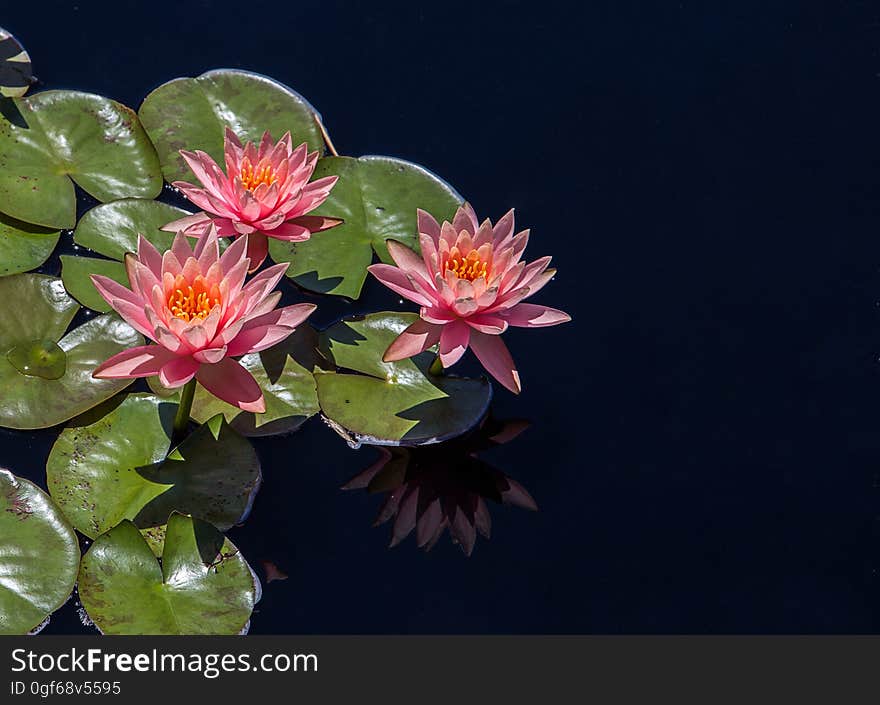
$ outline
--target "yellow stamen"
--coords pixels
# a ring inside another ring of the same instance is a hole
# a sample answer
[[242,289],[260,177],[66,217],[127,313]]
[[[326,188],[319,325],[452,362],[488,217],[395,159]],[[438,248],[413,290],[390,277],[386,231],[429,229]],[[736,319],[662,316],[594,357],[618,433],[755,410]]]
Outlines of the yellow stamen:
[[195,285],[188,285],[182,288],[176,288],[168,297],[168,308],[174,316],[188,322],[197,318],[203,320],[208,316],[212,308],[219,303],[219,298],[210,296],[201,282],[196,280]]
[[247,157],[242,162],[240,173],[242,183],[245,189],[252,191],[262,184],[270,185],[274,183],[278,180],[274,170],[269,164],[257,165],[256,170]]
[[473,281],[480,277],[488,278],[488,265],[475,256],[474,251],[467,257],[455,257],[451,258],[447,261],[446,268],[455,272],[459,279],[465,279],[469,281]]

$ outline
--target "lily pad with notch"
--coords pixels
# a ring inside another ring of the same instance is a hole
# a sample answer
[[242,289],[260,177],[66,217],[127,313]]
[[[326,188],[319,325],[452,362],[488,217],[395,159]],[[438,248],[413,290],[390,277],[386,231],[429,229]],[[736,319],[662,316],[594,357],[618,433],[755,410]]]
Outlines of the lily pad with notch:
[[92,374],[100,363],[123,350],[143,344],[143,337],[115,314],[98,316],[70,331],[66,331],[80,307],[66,292],[60,279],[44,275],[28,273],[0,278],[0,298],[5,304],[0,310],[0,386],[3,390],[3,402],[0,406],[0,426],[19,429],[46,428],[66,421],[99,404],[131,384],[132,380],[124,379],[110,380],[93,378]]
[[166,181],[185,180],[195,183],[195,177],[179,154],[179,149],[206,151],[217,163],[222,164],[225,127],[230,127],[242,141],[259,141],[267,129],[276,141],[287,131],[291,132],[294,146],[306,141],[311,149],[323,153],[324,143],[319,124],[320,116],[305,98],[286,86],[267,77],[246,71],[221,69],[211,71],[194,78],[177,78],[158,87],[147,96],[140,108],[138,115],[156,147]]
[[335,430],[353,445],[368,443],[376,445],[419,445],[438,442],[459,436],[474,427],[487,413],[492,394],[492,386],[485,378],[473,379],[447,375],[431,375],[429,369],[434,356],[426,352],[412,358],[390,363],[382,363],[382,356],[392,341],[417,318],[415,314],[383,312],[356,319],[345,320],[330,327],[322,335],[322,352],[340,369],[334,372],[316,371],[318,397],[322,412]]
[[164,525],[172,511],[191,514],[224,530],[246,519],[261,482],[260,461],[250,443],[230,428],[220,414],[195,430],[170,452],[173,420],[177,405],[154,395],[138,393],[113,400],[76,419],[63,430],[53,446],[47,464],[47,481],[50,493],[75,528],[88,537],[94,538],[127,519],[152,536],[162,536],[151,530]]
[[[90,274],[99,274],[107,276],[128,288],[129,282],[123,261],[127,252],[137,252],[138,234],[142,235],[162,253],[170,248],[174,237],[173,233],[161,231],[161,226],[189,214],[182,209],[156,201],[140,199],[122,199],[114,202],[99,205],[91,209],[82,216],[74,232],[74,242],[108,259],[80,256],[62,255],[62,280],[69,293],[88,308],[103,312],[111,311],[110,306],[100,295],[91,282]],[[224,249],[227,242],[221,240],[221,244]]]
[[78,593],[86,613],[104,635],[235,635],[245,631],[261,591],[256,575],[238,549],[214,527],[203,521],[176,513],[170,516],[160,565],[147,542],[132,522],[124,521],[96,539],[83,558],[79,573]]
[[160,193],[163,185],[158,157],[135,113],[124,105],[100,96],[72,91],[54,90],[8,101],[0,119],[0,211],[21,221],[58,229],[72,229],[76,222],[76,203],[74,183],[98,200],[104,202],[127,197],[154,198]]
[[364,156],[359,158],[345,157],[329,157],[319,160],[313,178],[335,175],[340,177],[327,199],[313,214],[342,218],[344,223],[328,231],[314,234],[308,241],[294,243],[270,238],[270,253],[274,261],[292,263],[286,274],[304,288],[321,293],[333,294],[355,299],[359,296],[375,251],[382,262],[391,263],[385,243],[387,239],[395,239],[418,251],[417,209],[425,210],[440,220],[450,220],[463,199],[451,186],[423,167],[400,159],[380,156]]
[[0,561],[0,634],[27,634],[41,625],[47,617],[67,601],[74,586],[80,559],[79,545],[75,534],[63,515],[46,494],[30,481],[16,476],[7,470],[0,468],[0,534],[3,538]]

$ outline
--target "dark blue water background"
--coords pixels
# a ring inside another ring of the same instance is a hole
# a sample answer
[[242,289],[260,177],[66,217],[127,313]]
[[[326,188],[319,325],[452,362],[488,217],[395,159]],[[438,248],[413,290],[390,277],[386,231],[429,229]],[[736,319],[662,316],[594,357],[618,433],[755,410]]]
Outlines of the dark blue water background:
[[[531,418],[533,426],[515,441],[488,453],[485,458],[527,487],[540,505],[539,513],[492,505],[493,535],[468,558],[445,537],[429,555],[418,550],[412,539],[389,551],[389,527],[371,528],[380,499],[338,488],[377,457],[372,449],[351,450],[316,418],[294,436],[257,441],[266,479],[249,521],[230,535],[255,566],[269,559],[290,577],[267,584],[251,626],[254,633],[627,632],[871,632],[877,630],[878,313],[880,237],[880,5],[864,2],[614,2],[558,3],[152,2],[4,3],[0,23],[25,43],[44,86],[98,92],[136,107],[150,90],[166,80],[219,67],[240,67],[266,73],[303,93],[319,110],[343,154],[389,154],[422,163],[452,183],[485,218],[516,207],[519,225],[532,228],[530,258],[552,253],[560,274],[535,300],[569,310],[575,322],[547,330],[511,330],[506,337],[525,379],[523,395],[496,392],[495,416]],[[1,464],[40,483],[55,430],[0,433]],[[325,325],[343,314],[407,308],[372,280],[358,303],[322,299],[314,321]],[[54,616],[47,632],[81,631],[73,600]]]

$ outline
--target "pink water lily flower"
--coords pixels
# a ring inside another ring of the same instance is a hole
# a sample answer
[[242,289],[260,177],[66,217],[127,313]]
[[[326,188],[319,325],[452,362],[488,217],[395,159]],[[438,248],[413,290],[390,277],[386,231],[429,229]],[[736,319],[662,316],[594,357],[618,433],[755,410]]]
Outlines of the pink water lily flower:
[[282,263],[268,268],[245,283],[249,262],[246,256],[247,236],[238,239],[220,256],[216,231],[212,227],[193,250],[182,232],[175,237],[171,249],[162,254],[146,239],[139,237],[137,254],[127,253],[125,260],[131,290],[104,276],[92,275],[91,279],[101,295],[131,326],[156,343],[123,351],[99,365],[93,376],[100,378],[136,378],[157,375],[164,387],[177,388],[196,378],[200,384],[217,397],[245,411],[265,412],[265,403],[261,389],[251,374],[233,358],[266,349],[288,337],[316,308],[313,304],[299,304],[276,309],[281,293],[272,291],[289,266]]
[[386,241],[395,265],[375,264],[368,268],[381,282],[402,296],[421,306],[420,319],[408,327],[388,348],[383,359],[389,362],[413,356],[439,343],[439,357],[443,367],[448,368],[458,361],[470,346],[487,371],[514,394],[522,390],[519,375],[508,349],[499,336],[510,326],[543,327],[570,321],[570,315],[554,308],[520,302],[541,289],[556,273],[548,267],[551,257],[544,257],[528,264],[521,260],[529,235],[528,229],[514,235],[514,217],[512,209],[494,225],[487,219],[480,225],[471,206],[465,202],[451,221],[440,224],[428,213],[418,210],[418,228],[422,255],[393,240]]
[[309,153],[306,142],[293,149],[289,131],[275,144],[267,130],[257,148],[251,141],[244,146],[228,126],[225,133],[225,153],[226,173],[206,152],[181,150],[180,153],[204,188],[182,181],[172,183],[193,203],[204,211],[167,224],[162,229],[171,232],[182,231],[191,236],[202,236],[213,222],[221,238],[250,234],[247,254],[253,272],[267,257],[269,237],[292,242],[308,240],[313,233],[328,229],[343,222],[337,219],[306,215],[324,202],[339,177],[329,176],[310,182],[319,155],[317,151]]

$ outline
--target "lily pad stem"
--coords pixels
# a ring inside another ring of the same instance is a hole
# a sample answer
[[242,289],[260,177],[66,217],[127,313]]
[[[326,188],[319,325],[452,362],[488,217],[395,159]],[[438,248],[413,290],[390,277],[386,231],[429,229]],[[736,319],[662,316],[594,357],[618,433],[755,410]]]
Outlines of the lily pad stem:
[[332,141],[328,132],[319,115],[315,114],[315,121],[321,133],[328,150],[334,158],[339,156],[339,155]]
[[183,386],[180,393],[180,398],[177,411],[175,416],[173,428],[173,442],[178,443],[183,439],[188,425],[196,387],[196,379],[194,378]]
[[442,376],[444,373],[444,368],[441,360],[438,354],[431,365],[429,369],[429,374],[436,376]]

